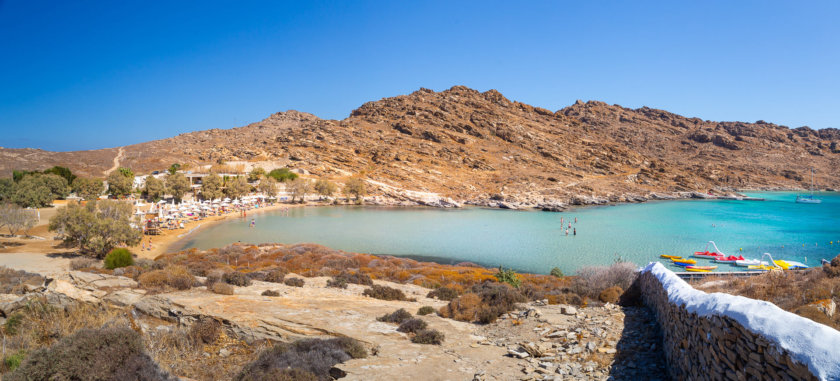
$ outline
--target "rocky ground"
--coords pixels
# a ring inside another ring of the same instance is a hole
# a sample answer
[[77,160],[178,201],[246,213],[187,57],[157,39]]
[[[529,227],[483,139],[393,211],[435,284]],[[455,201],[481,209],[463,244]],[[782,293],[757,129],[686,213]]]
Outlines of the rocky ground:
[[[31,293],[25,295],[0,295],[0,315],[7,317],[30,297],[45,296],[56,304],[70,299],[89,303],[104,303],[131,310],[142,330],[152,332],[190,325],[202,317],[211,317],[223,323],[228,335],[249,342],[257,342],[261,339],[289,341],[305,337],[349,336],[363,342],[374,355],[338,365],[351,380],[400,379],[410,374],[419,379],[457,380],[566,379],[635,379],[664,374],[657,333],[647,309],[612,305],[578,308],[562,305],[548,305],[543,301],[533,302],[491,324],[479,325],[446,319],[433,314],[420,317],[432,328],[443,332],[446,338],[442,346],[412,344],[406,335],[396,331],[396,325],[376,321],[377,317],[403,307],[414,314],[422,305],[441,307],[446,303],[425,297],[428,290],[417,286],[380,282],[402,290],[417,301],[384,301],[361,296],[363,286],[351,285],[346,289],[326,288],[327,278],[307,278],[303,288],[256,281],[249,287],[236,287],[234,295],[218,295],[199,287],[187,291],[156,293],[141,289],[131,278],[72,271],[57,274],[52,273],[44,284],[27,286]],[[213,348],[212,356],[225,357],[242,350],[232,341],[229,348],[222,344]],[[278,291],[278,297],[261,296],[262,292],[269,289]]]

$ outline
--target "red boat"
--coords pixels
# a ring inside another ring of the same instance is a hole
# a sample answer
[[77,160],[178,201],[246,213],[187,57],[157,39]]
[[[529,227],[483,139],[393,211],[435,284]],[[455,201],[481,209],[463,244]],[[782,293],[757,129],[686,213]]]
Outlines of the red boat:
[[721,256],[722,255],[716,252],[702,251],[697,251],[699,252],[694,252],[694,256],[697,257],[702,257],[707,258],[714,259]]
[[723,263],[724,262],[729,262],[742,261],[744,260],[743,256],[735,256],[732,255],[728,256],[722,256],[716,257],[714,261],[717,262]]

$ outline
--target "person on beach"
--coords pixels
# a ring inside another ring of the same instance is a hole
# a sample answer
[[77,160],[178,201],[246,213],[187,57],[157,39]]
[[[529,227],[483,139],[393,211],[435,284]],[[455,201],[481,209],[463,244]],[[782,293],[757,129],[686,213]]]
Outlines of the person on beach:
[[573,228],[573,235],[576,235],[576,228]]
[[577,217],[574,218],[574,219],[575,224],[576,223],[578,222]]
[[141,245],[141,251],[145,251],[146,249],[145,242],[142,242]]

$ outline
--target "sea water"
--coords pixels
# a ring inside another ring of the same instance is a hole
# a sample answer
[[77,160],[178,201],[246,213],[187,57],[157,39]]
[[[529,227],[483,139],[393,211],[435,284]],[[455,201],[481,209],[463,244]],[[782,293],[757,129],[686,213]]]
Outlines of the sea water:
[[[249,214],[246,219],[236,219],[201,229],[184,238],[176,247],[208,249],[236,242],[251,243],[296,243],[311,242],[346,251],[401,256],[447,264],[468,261],[487,266],[503,266],[526,272],[547,273],[555,266],[568,274],[583,266],[606,265],[623,259],[641,265],[660,260],[660,254],[687,256],[705,249],[708,241],[714,241],[723,253],[757,259],[767,251],[776,259],[796,260],[816,267],[824,257],[829,260],[840,253],[840,193],[824,193],[817,195],[824,201],[820,204],[796,204],[794,192],[748,193],[766,201],[704,200],[678,200],[579,208],[563,213],[474,208],[452,209],[367,207],[350,206],[293,208],[288,210]],[[719,263],[718,271],[734,271],[744,269]],[[697,264],[713,264],[701,259]],[[257,224],[249,228],[252,218]]]

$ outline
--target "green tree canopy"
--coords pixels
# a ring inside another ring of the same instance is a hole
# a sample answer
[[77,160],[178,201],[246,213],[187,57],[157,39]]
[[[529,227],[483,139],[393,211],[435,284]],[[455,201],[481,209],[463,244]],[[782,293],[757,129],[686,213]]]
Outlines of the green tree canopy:
[[210,200],[221,198],[224,194],[222,190],[222,179],[215,173],[211,172],[208,176],[203,177],[202,181],[201,192],[201,196],[203,199]]
[[354,177],[347,181],[344,188],[344,193],[349,195],[353,195],[358,203],[367,193],[367,188],[364,180],[358,177]]
[[275,169],[269,172],[268,175],[269,176],[280,182],[290,181],[298,178],[298,175],[294,173],[288,168],[284,167],[284,168]]
[[[22,207],[31,207],[36,208],[50,206],[54,200],[54,196],[51,188],[44,176],[38,175],[39,176],[31,175],[22,178],[18,183],[14,185],[10,201]],[[55,183],[59,183],[66,180],[54,175],[46,175],[56,177],[61,180]]]
[[262,179],[258,185],[258,190],[268,196],[275,196],[277,193],[277,182],[274,178],[270,177],[265,177],[267,178]]
[[165,190],[164,183],[159,179],[151,175],[150,175],[145,178],[145,182],[143,190],[143,194],[147,200],[158,201],[164,196]]
[[248,180],[251,181],[256,181],[261,179],[267,175],[266,170],[261,167],[255,167],[249,174]]
[[315,191],[320,195],[325,197],[329,197],[333,195],[337,190],[337,186],[336,184],[325,179],[320,179],[316,181],[314,187]]
[[12,196],[14,190],[14,186],[15,184],[12,178],[0,178],[0,202],[9,202]]
[[81,197],[85,200],[97,200],[104,190],[104,185],[102,179],[90,178],[76,178],[73,183],[72,187],[77,196]]
[[225,190],[226,197],[235,198],[239,198],[249,193],[251,189],[251,187],[247,180],[244,176],[237,176],[229,181]]
[[65,167],[57,166],[53,167],[43,171],[44,174],[54,174],[62,177],[66,180],[68,185],[72,184],[77,177],[73,174],[72,174],[71,170]]
[[121,244],[132,246],[138,244],[142,238],[140,230],[132,226],[134,219],[132,207],[129,203],[123,201],[109,200],[90,201],[85,205],[73,202],[64,207],[60,208],[50,221],[49,226],[50,231],[57,231],[67,244],[78,247],[81,253],[101,258],[109,251]]
[[53,199],[65,199],[69,194],[71,190],[68,183],[66,179],[58,175],[52,174],[45,174],[41,175],[35,175],[30,177],[40,178],[50,189]]
[[169,174],[172,174],[170,175],[177,173],[177,171],[181,169],[181,164],[175,163],[176,164],[172,164],[168,170]]
[[171,173],[166,177],[165,184],[166,191],[171,195],[177,200],[180,201],[184,196],[191,188],[190,183],[186,176],[180,173],[174,172],[176,173]]
[[130,169],[124,168],[120,168],[119,170],[113,171],[109,174],[107,179],[108,183],[108,190],[110,194],[118,197],[130,195],[133,189],[134,181],[133,171],[132,173]]

